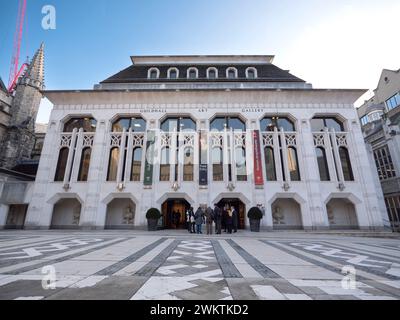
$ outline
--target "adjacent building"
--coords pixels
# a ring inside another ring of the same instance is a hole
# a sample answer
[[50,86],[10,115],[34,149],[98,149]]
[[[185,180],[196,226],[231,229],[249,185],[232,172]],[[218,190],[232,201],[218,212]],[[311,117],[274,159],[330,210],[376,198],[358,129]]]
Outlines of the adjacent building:
[[45,91],[45,95],[54,105],[48,126],[39,167],[24,224],[25,228],[76,228],[105,229],[140,228],[146,225],[145,212],[152,207],[160,209],[163,215],[159,227],[178,228],[183,227],[184,213],[189,207],[209,206],[234,207],[239,211],[241,229],[248,226],[246,213],[253,206],[263,207],[265,215],[261,223],[264,229],[353,229],[382,230],[390,226],[378,180],[369,161],[357,113],[353,104],[366,90],[313,89],[312,85],[273,64],[273,56],[134,56],[130,66],[96,85],[93,90],[68,90]]
[[383,70],[377,87],[374,91],[374,96],[363,104],[358,110],[360,120],[371,163],[376,167],[378,176],[382,187],[385,202],[392,229],[396,231],[400,231],[400,124],[400,70]]

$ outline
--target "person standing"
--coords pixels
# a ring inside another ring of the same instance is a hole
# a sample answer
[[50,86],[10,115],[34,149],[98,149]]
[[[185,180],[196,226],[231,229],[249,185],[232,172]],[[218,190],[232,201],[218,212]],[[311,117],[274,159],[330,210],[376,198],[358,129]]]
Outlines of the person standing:
[[194,217],[193,207],[190,207],[186,213],[186,217],[187,227],[189,233],[193,233],[194,226],[193,228],[192,226],[192,217]]
[[181,215],[181,213],[179,209],[176,213],[175,219],[176,223],[176,229],[179,229],[180,225]]
[[222,217],[221,219],[222,229],[224,229],[225,234],[227,231],[227,209],[225,206],[222,210]]
[[211,207],[208,207],[206,210],[205,216],[206,220],[206,231],[207,235],[212,234],[212,226],[214,218],[213,215],[214,215],[213,211]]
[[215,233],[217,234],[221,234],[221,223],[222,215],[221,210],[216,203],[215,205],[214,203],[214,211],[215,229]]
[[230,234],[232,234],[232,224],[233,220],[232,217],[232,213],[231,209],[228,209],[227,211],[226,220],[226,224],[227,232]]
[[202,225],[204,221],[204,213],[201,207],[199,207],[196,212],[194,217],[196,228],[196,233],[198,234],[202,234]]
[[233,232],[236,233],[237,233],[239,221],[239,218],[237,210],[232,205],[232,218]]

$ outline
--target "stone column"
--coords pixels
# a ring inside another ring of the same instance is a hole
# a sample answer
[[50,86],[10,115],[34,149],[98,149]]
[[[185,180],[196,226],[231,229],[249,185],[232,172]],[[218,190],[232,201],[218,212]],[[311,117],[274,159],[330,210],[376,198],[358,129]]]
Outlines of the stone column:
[[277,181],[282,182],[284,182],[283,176],[282,172],[283,172],[281,157],[279,139],[279,133],[276,127],[274,128],[273,139],[273,145],[274,155],[275,165],[276,171]]

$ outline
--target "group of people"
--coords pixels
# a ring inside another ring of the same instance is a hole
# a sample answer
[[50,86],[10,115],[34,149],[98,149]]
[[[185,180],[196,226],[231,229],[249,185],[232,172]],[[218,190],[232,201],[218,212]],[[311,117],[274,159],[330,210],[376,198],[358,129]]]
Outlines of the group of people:
[[193,207],[189,208],[186,213],[186,221],[188,232],[193,233],[202,234],[202,227],[204,223],[206,226],[206,231],[207,235],[212,234],[213,232],[213,224],[215,223],[215,234],[221,234],[223,229],[227,233],[232,234],[232,232],[236,233],[238,229],[239,225],[239,215],[237,210],[233,207],[226,206],[221,209],[216,203],[213,210],[211,207],[206,208],[204,207],[199,207],[195,213]]

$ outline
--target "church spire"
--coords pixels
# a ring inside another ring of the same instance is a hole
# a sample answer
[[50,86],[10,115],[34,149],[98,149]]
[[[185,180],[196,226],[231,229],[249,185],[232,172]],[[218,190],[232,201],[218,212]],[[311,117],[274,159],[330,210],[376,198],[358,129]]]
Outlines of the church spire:
[[40,47],[34,56],[26,71],[21,79],[21,84],[27,84],[42,90],[44,89],[44,43],[42,43]]

